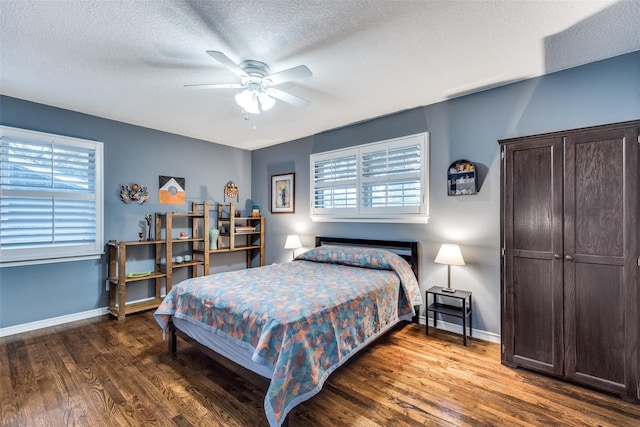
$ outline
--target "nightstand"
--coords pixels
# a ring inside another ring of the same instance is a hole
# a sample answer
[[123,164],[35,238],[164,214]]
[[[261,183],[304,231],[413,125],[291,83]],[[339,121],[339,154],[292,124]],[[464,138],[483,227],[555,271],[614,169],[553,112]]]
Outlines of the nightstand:
[[[467,346],[467,320],[469,324],[469,336],[472,336],[472,293],[464,290],[457,290],[454,292],[443,292],[443,287],[436,287],[434,286],[426,291],[426,301],[428,305],[426,315],[426,333],[428,336],[429,328],[428,322],[429,318],[428,314],[430,311],[434,313],[434,329],[437,324],[437,315],[438,313],[461,318],[463,323],[463,345]],[[429,295],[432,295],[433,303],[429,304]],[[450,302],[443,302],[443,297],[448,298]]]

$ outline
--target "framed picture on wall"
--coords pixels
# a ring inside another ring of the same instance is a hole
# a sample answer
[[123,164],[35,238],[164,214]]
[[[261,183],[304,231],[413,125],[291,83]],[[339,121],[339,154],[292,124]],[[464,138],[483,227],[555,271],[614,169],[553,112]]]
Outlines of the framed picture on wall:
[[295,213],[295,172],[283,174],[272,175],[271,180],[271,213]]

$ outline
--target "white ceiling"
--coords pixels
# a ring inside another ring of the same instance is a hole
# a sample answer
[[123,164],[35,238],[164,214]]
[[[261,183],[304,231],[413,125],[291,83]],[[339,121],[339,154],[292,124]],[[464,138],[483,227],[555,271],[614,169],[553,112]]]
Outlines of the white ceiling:
[[[640,0],[606,1],[481,0],[467,1],[422,0],[230,0],[222,1],[116,0],[0,0],[0,90],[1,94],[245,149],[256,149],[387,114],[440,101],[640,49]],[[314,73],[311,78],[278,86],[312,103],[304,110],[279,101],[272,110],[246,121],[234,101],[235,90],[198,90],[183,88],[184,84],[238,82],[238,78],[204,51],[219,49],[236,62],[251,59],[267,63],[275,73],[304,63]]]

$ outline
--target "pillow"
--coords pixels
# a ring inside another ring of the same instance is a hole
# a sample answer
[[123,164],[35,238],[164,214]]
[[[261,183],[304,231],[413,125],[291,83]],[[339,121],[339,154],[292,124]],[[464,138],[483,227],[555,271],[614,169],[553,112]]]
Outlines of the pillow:
[[295,260],[304,260],[368,268],[384,270],[393,270],[393,263],[397,262],[397,258],[404,262],[400,256],[391,252],[385,250],[361,247],[337,246],[320,246],[299,255]]

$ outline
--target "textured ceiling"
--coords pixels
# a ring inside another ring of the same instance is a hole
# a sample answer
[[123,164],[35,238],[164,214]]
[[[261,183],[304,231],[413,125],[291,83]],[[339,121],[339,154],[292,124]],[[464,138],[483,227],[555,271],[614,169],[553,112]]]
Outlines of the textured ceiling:
[[[255,149],[390,113],[432,103],[640,49],[640,0],[606,1],[550,1],[334,0],[180,1],[158,0],[0,0],[0,90],[2,94],[240,148]],[[312,103],[304,110],[279,101],[273,109],[245,121],[233,98],[235,90],[197,90],[184,88],[184,84],[237,82],[237,77],[204,52],[218,49],[237,62],[250,59],[266,62],[274,73],[303,63],[314,73],[311,78],[278,86]]]

